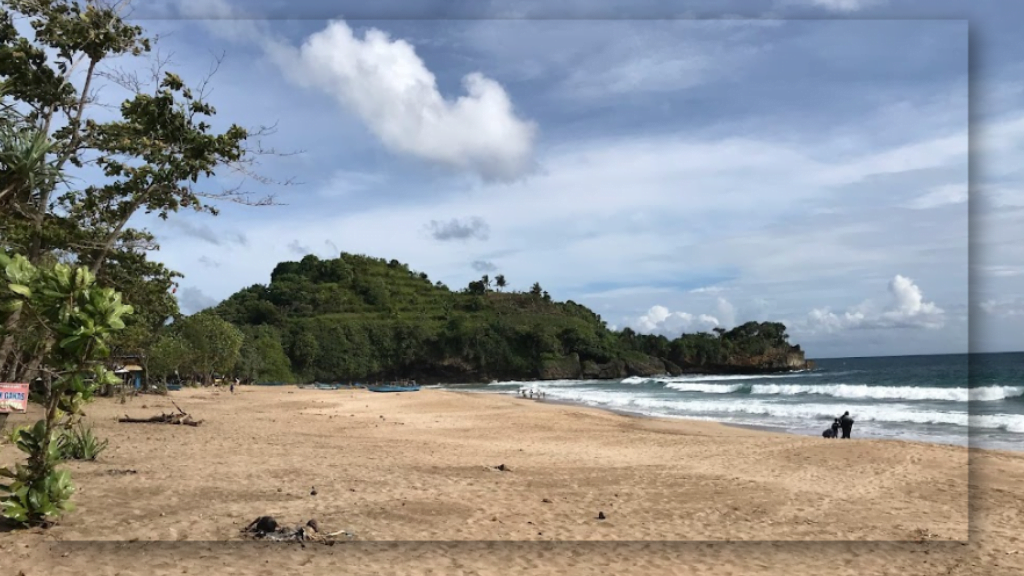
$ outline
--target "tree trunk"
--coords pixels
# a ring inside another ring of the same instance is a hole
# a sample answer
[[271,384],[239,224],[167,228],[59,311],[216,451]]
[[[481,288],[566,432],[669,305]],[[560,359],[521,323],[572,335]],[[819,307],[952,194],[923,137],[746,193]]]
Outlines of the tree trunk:
[[3,331],[6,335],[0,344],[0,373],[3,373],[3,368],[16,361],[15,338],[14,332],[16,329],[21,317],[21,309],[12,312],[4,323]]
[[5,372],[1,374],[6,374],[6,381],[13,382],[19,382],[18,375],[18,370],[21,366],[21,355],[16,353],[11,355],[10,364]]

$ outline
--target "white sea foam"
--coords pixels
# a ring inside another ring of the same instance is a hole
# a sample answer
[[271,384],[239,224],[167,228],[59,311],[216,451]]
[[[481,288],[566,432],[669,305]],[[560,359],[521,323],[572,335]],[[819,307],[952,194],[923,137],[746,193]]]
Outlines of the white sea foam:
[[536,381],[493,381],[487,386],[510,386],[525,387],[529,388],[534,387],[548,387],[571,386],[593,385],[601,383],[603,381],[591,380],[558,380]]
[[[840,408],[834,404],[814,403],[787,403],[745,398],[733,400],[690,400],[648,396],[619,391],[584,389],[563,389],[551,391],[550,398],[572,401],[617,409],[679,415],[727,415],[738,414],[803,421],[820,421],[838,417]],[[968,415],[966,411],[951,411],[921,410],[907,404],[889,404],[865,407],[862,413],[850,413],[857,421],[926,424],[946,424],[967,427]],[[979,421],[978,426],[985,426],[987,421]]]
[[955,402],[980,401],[994,401],[1024,395],[1024,387],[996,386],[973,388],[906,387],[896,386],[871,386],[859,384],[838,384],[816,385],[788,384],[756,384],[751,387],[751,393],[757,395],[799,395],[804,394],[833,396],[837,398],[856,399],[936,400]]
[[1024,415],[1018,414],[992,414],[990,415],[971,415],[969,419],[971,428],[997,429],[1015,433],[1024,433]]
[[718,394],[724,394],[737,392],[744,388],[744,384],[715,384],[676,382],[664,384],[666,388],[684,392],[696,392]]

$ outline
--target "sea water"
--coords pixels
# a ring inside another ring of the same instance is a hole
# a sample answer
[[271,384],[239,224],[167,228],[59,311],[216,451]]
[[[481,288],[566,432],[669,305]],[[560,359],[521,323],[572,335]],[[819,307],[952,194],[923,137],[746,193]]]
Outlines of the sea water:
[[709,420],[738,425],[762,427],[800,434],[819,435],[846,410],[855,420],[852,436],[860,438],[885,438],[922,441],[1011,450],[1024,450],[1024,353],[818,359],[814,370],[772,375],[704,375],[633,377],[617,380],[564,380],[529,382],[500,382],[447,386],[452,389],[514,394],[524,385],[544,391],[548,400],[564,401],[642,415]]

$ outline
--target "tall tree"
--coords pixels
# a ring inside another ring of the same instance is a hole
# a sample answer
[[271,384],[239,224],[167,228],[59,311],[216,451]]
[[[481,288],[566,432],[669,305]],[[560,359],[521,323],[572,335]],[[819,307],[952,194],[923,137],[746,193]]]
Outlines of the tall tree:
[[[0,0],[0,118],[0,250],[25,254],[33,265],[54,257],[86,266],[97,275],[112,261],[111,255],[140,242],[147,233],[126,228],[129,220],[140,211],[166,218],[183,208],[215,214],[217,200],[259,205],[274,204],[272,195],[254,200],[241,187],[247,179],[271,184],[250,170],[257,156],[274,151],[261,149],[258,139],[270,129],[248,130],[234,124],[218,134],[210,123],[217,110],[207,101],[209,76],[194,91],[178,76],[164,70],[167,61],[156,61],[148,78],[114,67],[115,62],[148,56],[153,44],[140,27],[126,22],[120,14],[127,2],[59,0]],[[21,313],[7,316],[3,328],[7,335],[0,343],[0,372],[23,380],[50,344],[45,343],[26,360],[25,347],[15,345]],[[97,116],[99,89],[112,84],[128,90],[129,97],[115,107],[119,116],[111,120]],[[240,185],[224,189],[213,176],[221,176],[224,168],[242,177]],[[15,25],[16,19],[28,24],[32,31],[24,36]]]
[[192,372],[201,375],[204,384],[211,383],[214,373],[230,371],[238,361],[244,337],[238,328],[210,312],[202,312],[185,318],[176,323],[176,331],[188,345],[188,367]]
[[495,283],[499,291],[505,288],[507,285],[505,276],[502,274],[498,274],[495,279]]

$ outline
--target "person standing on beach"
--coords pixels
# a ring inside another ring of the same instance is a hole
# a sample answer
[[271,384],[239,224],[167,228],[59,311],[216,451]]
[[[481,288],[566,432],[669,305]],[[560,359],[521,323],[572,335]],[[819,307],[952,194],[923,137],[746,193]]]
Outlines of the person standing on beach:
[[850,416],[847,410],[839,420],[842,431],[842,439],[851,439],[851,432],[854,421]]
[[840,418],[835,418],[833,424],[831,424],[832,438],[839,438],[839,432],[841,427]]

